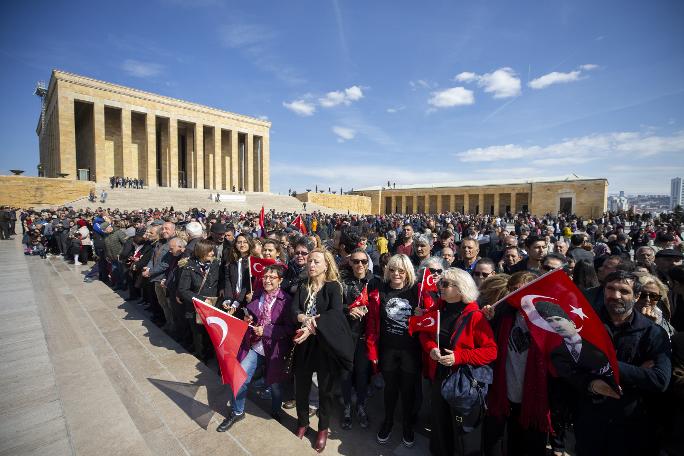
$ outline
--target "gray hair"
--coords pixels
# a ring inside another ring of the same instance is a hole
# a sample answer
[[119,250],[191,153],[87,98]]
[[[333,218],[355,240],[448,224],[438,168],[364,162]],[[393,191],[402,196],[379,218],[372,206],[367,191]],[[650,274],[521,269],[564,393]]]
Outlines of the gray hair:
[[180,247],[185,248],[187,245],[187,241],[179,237],[174,237],[169,240],[169,243],[173,242],[177,243]]
[[467,303],[476,301],[479,296],[478,288],[473,279],[468,272],[459,268],[453,268],[453,267],[444,271],[442,275],[442,280],[446,280],[452,284],[456,288],[457,288],[462,297],[463,302]]
[[414,239],[414,243],[417,244],[432,246],[432,238],[424,234],[422,234],[417,236]]
[[[445,270],[449,268],[449,265],[446,260],[441,257],[435,256],[431,256],[421,261],[418,268],[419,272],[430,266],[432,264],[438,264],[441,269]],[[418,275],[421,276],[421,274]]]

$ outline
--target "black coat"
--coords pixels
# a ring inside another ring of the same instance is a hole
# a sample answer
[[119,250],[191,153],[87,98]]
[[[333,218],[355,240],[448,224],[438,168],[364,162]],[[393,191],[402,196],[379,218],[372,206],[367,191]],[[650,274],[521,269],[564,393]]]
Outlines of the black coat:
[[186,312],[194,312],[193,298],[204,300],[207,297],[218,297],[219,261],[213,261],[206,273],[206,279],[204,274],[202,273],[199,261],[196,257],[192,257],[181,271],[177,289],[177,295],[183,302]]
[[247,258],[242,260],[242,272],[241,270],[242,280],[240,290],[236,291],[238,280],[238,261],[225,264],[222,268],[222,277],[220,280],[220,286],[223,287],[223,295],[225,299],[236,301],[243,305],[247,305],[246,295],[251,291],[251,287],[249,267],[249,262]]

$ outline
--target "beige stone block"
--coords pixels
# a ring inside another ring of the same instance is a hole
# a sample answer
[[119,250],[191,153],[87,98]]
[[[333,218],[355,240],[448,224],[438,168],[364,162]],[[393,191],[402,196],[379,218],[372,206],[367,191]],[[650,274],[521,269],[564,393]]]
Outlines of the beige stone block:
[[146,147],[147,169],[147,175],[144,177],[146,185],[150,187],[157,187],[157,157],[156,148],[157,144],[156,139],[156,117],[154,113],[148,112],[146,115]]
[[204,142],[203,125],[199,123],[195,124],[194,136],[195,144],[194,142],[195,175],[194,173],[195,181],[193,187],[202,189],[205,188],[204,181],[205,172],[204,165]]
[[230,172],[231,180],[230,178],[231,191],[233,187],[237,190],[240,188],[239,183],[239,173],[240,165],[239,160],[238,145],[238,134],[237,130],[233,129],[230,132]]

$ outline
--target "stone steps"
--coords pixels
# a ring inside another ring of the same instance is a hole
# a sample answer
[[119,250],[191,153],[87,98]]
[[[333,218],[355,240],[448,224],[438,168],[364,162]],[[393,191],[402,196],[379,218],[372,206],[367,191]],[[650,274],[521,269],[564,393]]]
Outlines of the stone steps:
[[[156,188],[134,189],[129,189],[102,187],[98,187],[96,191],[98,201],[92,203],[85,197],[66,204],[77,209],[104,207],[124,209],[130,210],[153,207],[160,208],[171,206],[175,209],[186,210],[194,207],[221,210],[259,212],[263,204],[267,211],[272,209],[278,212],[302,212],[303,206],[299,200],[291,196],[260,192],[252,192],[244,194],[247,200],[243,202],[217,202],[208,198],[210,194],[215,195],[215,191],[200,189]],[[326,213],[334,213],[332,209],[312,203],[307,203],[307,212],[319,211]],[[107,201],[104,205],[99,202],[99,196],[103,189],[108,193]],[[220,192],[224,195],[233,194],[228,192]]]

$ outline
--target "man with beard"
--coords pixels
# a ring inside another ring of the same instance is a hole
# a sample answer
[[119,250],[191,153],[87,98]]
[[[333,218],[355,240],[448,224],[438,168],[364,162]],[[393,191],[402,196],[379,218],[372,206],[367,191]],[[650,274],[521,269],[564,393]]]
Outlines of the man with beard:
[[663,329],[634,309],[641,291],[640,281],[633,273],[618,270],[605,277],[604,306],[597,311],[612,340],[616,353],[622,390],[620,395],[605,380],[598,378],[590,379],[580,393],[575,422],[575,428],[577,441],[576,450],[578,456],[615,454],[641,456],[659,454],[658,434],[657,429],[658,415],[653,413],[654,399],[666,390],[671,376],[670,345],[669,338]]

